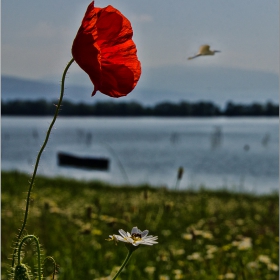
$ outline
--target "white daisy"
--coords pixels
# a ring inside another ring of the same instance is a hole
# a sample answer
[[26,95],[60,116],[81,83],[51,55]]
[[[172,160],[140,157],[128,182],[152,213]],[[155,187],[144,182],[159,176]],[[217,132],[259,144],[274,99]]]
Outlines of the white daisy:
[[132,244],[133,246],[144,245],[151,245],[159,243],[156,240],[159,238],[156,236],[148,235],[149,231],[148,230],[144,230],[143,232],[136,227],[133,227],[131,231],[131,233],[127,232],[126,232],[122,229],[119,230],[120,235],[110,235],[110,240],[119,241]]

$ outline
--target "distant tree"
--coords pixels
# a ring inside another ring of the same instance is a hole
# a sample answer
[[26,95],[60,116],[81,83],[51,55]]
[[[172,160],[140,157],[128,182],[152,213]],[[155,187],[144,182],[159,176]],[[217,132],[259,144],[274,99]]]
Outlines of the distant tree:
[[279,115],[279,105],[275,105],[270,102],[268,102],[264,105],[257,103],[256,102],[250,105],[234,104],[232,102],[228,102],[224,111],[224,115],[227,116],[275,116]]
[[2,115],[8,115],[6,114],[13,115],[24,115],[31,116],[46,115],[53,114],[55,110],[55,107],[49,103],[48,103],[44,100],[31,101],[27,101],[15,100],[16,101],[2,102],[1,107],[1,111]]
[[217,106],[210,102],[199,102],[192,105],[192,115],[195,116],[215,116],[220,115],[220,110]]
[[[179,103],[165,102],[160,103],[153,106],[148,106],[144,107],[140,104],[136,102],[98,102],[94,104],[74,103],[67,100],[63,102],[60,112],[60,115],[65,116],[165,116],[184,117],[193,116],[198,117],[221,116],[279,116],[279,105],[276,105],[271,102],[267,102],[266,104],[254,103],[249,105],[239,104],[235,104],[232,102],[228,102],[225,109],[223,111],[216,105],[211,102],[203,102],[203,101],[192,103],[184,101]],[[1,111],[2,115],[19,115],[34,116],[53,115],[55,110],[55,102],[46,102],[45,100],[29,101],[16,100],[14,101],[10,101],[2,102],[1,107]]]
[[183,101],[181,102],[180,103],[178,107],[178,112],[181,114],[179,115],[186,116],[191,116],[192,114],[192,106],[189,102]]
[[252,116],[259,116],[264,115],[264,106],[258,103],[253,103],[250,107],[249,114]]
[[154,112],[152,114],[156,116],[178,116],[180,115],[177,109],[178,106],[175,104],[167,102],[164,102],[156,105],[155,106],[152,111]]
[[273,104],[269,101],[269,103],[268,101],[264,107],[264,114],[267,116],[279,116],[279,105],[275,105]]

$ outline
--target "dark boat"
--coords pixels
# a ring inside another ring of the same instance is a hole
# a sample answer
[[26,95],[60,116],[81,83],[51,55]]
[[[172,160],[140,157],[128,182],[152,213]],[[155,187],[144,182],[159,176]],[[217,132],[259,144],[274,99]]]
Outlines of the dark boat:
[[97,170],[106,171],[109,169],[109,159],[105,158],[101,158],[85,157],[77,156],[62,152],[58,152],[58,165],[60,166],[64,166],[81,168]]

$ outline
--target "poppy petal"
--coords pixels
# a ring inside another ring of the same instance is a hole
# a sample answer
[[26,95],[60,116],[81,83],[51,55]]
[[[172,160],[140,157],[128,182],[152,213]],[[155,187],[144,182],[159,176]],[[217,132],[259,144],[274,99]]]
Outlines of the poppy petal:
[[73,43],[72,50],[73,57],[77,63],[89,76],[94,86],[93,96],[98,91],[112,97],[118,97],[125,96],[134,89],[141,75],[141,64],[137,57],[137,50],[135,44],[132,39],[133,31],[129,20],[122,15],[118,10],[111,6],[103,8],[96,8],[93,1],[88,7],[81,25],[76,36]]

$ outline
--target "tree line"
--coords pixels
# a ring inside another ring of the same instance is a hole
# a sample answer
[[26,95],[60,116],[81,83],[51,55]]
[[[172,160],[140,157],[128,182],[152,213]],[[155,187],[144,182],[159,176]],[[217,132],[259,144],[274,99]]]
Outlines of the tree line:
[[[264,104],[258,103],[253,103],[248,105],[244,104],[236,104],[232,102],[227,103],[224,109],[223,109],[211,102],[206,102],[202,101],[196,102],[191,102],[183,101],[178,103],[164,102],[151,106],[144,106],[136,102],[115,102],[111,101],[107,102],[98,102],[94,104],[77,103],[73,103],[69,101],[64,101],[59,114],[63,116],[147,116],[190,117],[233,116],[279,116],[279,105],[268,102]],[[56,108],[55,106],[56,102],[48,102],[44,100],[29,101],[17,100],[12,101],[2,101],[1,106],[1,115],[20,116],[46,116],[53,115]]]

